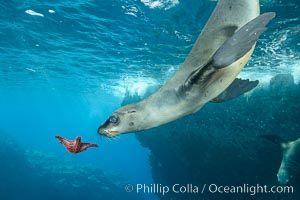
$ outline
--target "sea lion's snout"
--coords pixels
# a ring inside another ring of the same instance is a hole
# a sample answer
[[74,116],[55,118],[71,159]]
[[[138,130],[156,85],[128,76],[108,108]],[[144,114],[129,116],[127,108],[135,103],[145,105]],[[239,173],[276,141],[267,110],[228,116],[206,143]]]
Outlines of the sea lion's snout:
[[104,135],[104,131],[102,127],[103,126],[100,126],[97,131],[98,134],[100,135]]
[[107,136],[108,135],[108,131],[106,131],[103,127],[103,125],[101,125],[98,129],[98,131],[97,131],[99,135]]
[[119,125],[120,125],[120,119],[118,115],[116,114],[112,114],[98,129],[98,134],[108,137],[114,137],[120,134],[121,133]]
[[144,114],[140,115],[139,112],[143,113],[143,110],[137,111],[137,106],[135,105],[130,105],[132,104],[125,106],[114,112],[102,123],[98,129],[98,133],[99,135],[103,135],[107,137],[115,137],[125,133],[133,132],[141,130],[143,130],[146,128],[141,128],[141,123],[143,126],[143,121],[145,120],[146,116],[144,116]]
[[118,131],[114,131],[110,130],[104,128],[102,124],[98,129],[98,131],[97,131],[99,135],[105,136],[108,137],[114,137],[120,134],[119,133]]

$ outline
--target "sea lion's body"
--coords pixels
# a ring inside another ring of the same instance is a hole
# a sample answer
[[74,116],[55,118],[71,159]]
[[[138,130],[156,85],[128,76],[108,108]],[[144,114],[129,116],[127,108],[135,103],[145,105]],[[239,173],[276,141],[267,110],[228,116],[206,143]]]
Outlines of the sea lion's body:
[[220,0],[217,5],[209,20],[199,36],[191,52],[181,67],[171,79],[158,91],[148,98],[140,102],[139,104],[147,105],[148,109],[146,109],[148,118],[149,119],[155,120],[156,126],[172,121],[186,115],[196,112],[205,104],[217,96],[229,86],[240,72],[249,59],[254,49],[252,49],[243,57],[238,61],[234,63],[231,66],[218,70],[204,88],[194,87],[196,88],[189,92],[194,94],[192,98],[188,98],[184,101],[178,101],[175,89],[184,83],[187,78],[197,67],[204,66],[221,45],[232,35],[234,31],[238,29],[259,15],[259,0]]
[[[253,51],[257,39],[254,32],[250,36],[251,30],[260,32],[259,35],[266,29],[262,30],[265,23],[249,26],[250,30],[248,34],[248,28],[243,30],[245,32],[228,42],[227,41],[236,34],[236,31],[258,16],[260,12],[259,7],[259,0],[219,0],[216,7],[198,38],[192,50],[182,66],[170,80],[155,93],[149,97],[139,102],[122,107],[113,113],[109,119],[98,129],[98,132],[107,136],[114,136],[121,133],[138,131],[156,127],[169,122],[198,111],[205,104],[210,101],[213,101],[221,94],[235,81],[237,76],[249,59]],[[239,91],[229,97],[221,98],[226,99],[233,98],[251,89],[256,86],[258,82],[252,83],[248,81],[237,80],[235,85],[243,85],[243,91]],[[232,62],[223,62],[222,55],[226,59],[234,61]],[[231,59],[231,54],[226,55],[227,48],[229,52],[234,52]],[[249,46],[246,50],[241,48],[248,45]],[[249,36],[251,44],[246,41]],[[238,46],[236,51],[232,46]],[[241,45],[237,42],[236,40],[241,41]],[[226,41],[229,45],[224,45]],[[260,27],[256,30],[256,26]],[[241,49],[242,53],[238,51]]]

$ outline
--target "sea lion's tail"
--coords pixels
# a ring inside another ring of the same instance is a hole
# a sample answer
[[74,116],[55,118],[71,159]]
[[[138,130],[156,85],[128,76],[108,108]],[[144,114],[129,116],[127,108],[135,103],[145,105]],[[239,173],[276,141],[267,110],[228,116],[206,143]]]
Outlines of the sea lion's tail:
[[286,144],[288,141],[284,139],[277,135],[262,135],[259,137],[261,137],[272,142],[281,146],[284,144]]

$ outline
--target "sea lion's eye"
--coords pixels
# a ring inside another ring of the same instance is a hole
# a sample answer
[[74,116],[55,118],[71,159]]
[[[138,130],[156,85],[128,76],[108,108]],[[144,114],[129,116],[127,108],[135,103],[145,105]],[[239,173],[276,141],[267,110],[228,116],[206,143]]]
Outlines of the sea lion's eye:
[[119,119],[117,116],[112,116],[110,117],[109,118],[109,122],[114,124],[118,123]]

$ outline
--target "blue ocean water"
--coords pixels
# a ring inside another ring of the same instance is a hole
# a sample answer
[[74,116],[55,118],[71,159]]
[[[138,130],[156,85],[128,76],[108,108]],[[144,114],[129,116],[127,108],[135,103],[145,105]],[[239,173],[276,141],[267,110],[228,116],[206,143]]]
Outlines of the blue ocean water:
[[[42,196],[52,198],[55,190],[57,199],[67,199],[62,188],[67,186],[66,191],[76,194],[72,199],[83,198],[118,199],[119,194],[128,199],[159,199],[155,194],[138,196],[126,193],[123,189],[127,183],[134,184],[139,183],[154,184],[160,179],[153,175],[154,168],[151,158],[154,151],[146,145],[142,145],[133,134],[124,135],[115,140],[110,140],[100,137],[96,132],[99,125],[116,109],[120,106],[126,93],[143,96],[163,84],[173,75],[183,62],[216,4],[215,0],[82,0],[48,1],[26,0],[22,1],[12,0],[2,0],[0,4],[0,133],[3,143],[0,153],[7,156],[1,160],[0,170],[12,176],[0,177],[3,182],[0,189],[0,199],[18,199],[23,195],[38,199]],[[296,84],[300,82],[300,0],[261,0],[261,12],[275,11],[278,15],[260,39],[250,61],[239,77],[260,80],[262,89],[268,87],[271,78],[277,74],[291,74]],[[75,155],[69,155],[53,136],[60,135],[71,139],[81,134],[84,141],[97,142],[100,147]],[[14,162],[24,163],[24,168],[12,169]],[[28,180],[27,189],[20,185],[21,180]],[[20,180],[15,174],[16,170],[25,177]],[[102,173],[98,178],[91,175],[97,172]],[[88,184],[94,185],[85,193]]]

